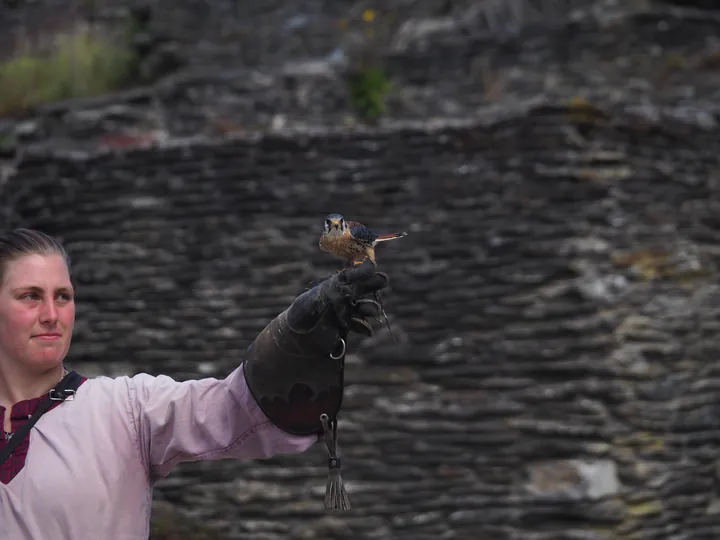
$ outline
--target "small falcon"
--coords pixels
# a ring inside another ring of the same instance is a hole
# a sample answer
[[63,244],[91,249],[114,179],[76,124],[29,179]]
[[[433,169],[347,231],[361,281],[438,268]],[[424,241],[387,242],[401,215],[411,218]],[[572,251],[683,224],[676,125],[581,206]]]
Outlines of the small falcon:
[[375,251],[376,245],[380,242],[406,237],[407,232],[381,234],[358,222],[345,220],[344,215],[337,213],[332,213],[325,218],[323,231],[320,237],[319,244],[320,249],[346,261],[346,267],[362,263],[367,258],[375,268],[377,266]]

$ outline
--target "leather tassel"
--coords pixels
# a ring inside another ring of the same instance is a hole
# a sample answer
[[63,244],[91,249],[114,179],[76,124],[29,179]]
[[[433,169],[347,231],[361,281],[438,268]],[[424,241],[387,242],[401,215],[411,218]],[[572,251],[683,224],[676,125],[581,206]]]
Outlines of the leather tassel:
[[325,508],[330,510],[343,511],[349,510],[351,507],[347,493],[342,480],[341,471],[341,462],[338,456],[337,433],[337,419],[330,420],[327,414],[321,414],[320,419],[322,424],[324,437],[329,455],[328,462],[329,470],[325,498]]

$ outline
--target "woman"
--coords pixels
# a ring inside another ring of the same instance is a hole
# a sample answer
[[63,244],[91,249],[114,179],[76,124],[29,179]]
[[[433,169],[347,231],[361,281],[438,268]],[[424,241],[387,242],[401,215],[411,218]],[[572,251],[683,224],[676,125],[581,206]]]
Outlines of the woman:
[[[369,297],[388,285],[388,277],[365,265],[335,275],[303,293],[259,334],[238,367],[223,380],[211,378],[177,382],[166,376],[73,378],[62,365],[71,343],[75,314],[75,305],[70,262],[60,242],[37,230],[17,229],[0,238],[0,412],[6,436],[0,438],[0,451],[12,441],[17,445],[0,467],[0,537],[11,539],[106,539],[147,540],[153,484],[182,461],[257,458],[304,451],[322,437],[328,445],[332,481],[326,496],[326,507],[348,507],[339,479],[339,463],[334,454],[336,417],[341,405],[346,337],[350,330],[372,335],[367,319],[378,316],[379,305]],[[76,392],[57,392],[59,382],[75,381]],[[21,438],[23,424],[33,425],[28,435]]]

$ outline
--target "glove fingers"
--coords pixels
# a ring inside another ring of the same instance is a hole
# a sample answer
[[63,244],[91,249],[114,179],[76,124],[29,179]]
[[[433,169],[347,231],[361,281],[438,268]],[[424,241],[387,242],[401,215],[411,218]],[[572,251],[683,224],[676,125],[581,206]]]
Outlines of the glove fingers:
[[369,318],[377,318],[381,312],[381,307],[378,302],[370,299],[365,298],[361,298],[356,300],[354,304],[354,310],[357,315],[362,317]]
[[376,291],[387,287],[390,278],[384,272],[377,272],[372,265],[368,263],[345,269],[344,269],[340,275],[341,280],[346,286],[350,286],[357,296],[363,296],[370,292]]
[[389,279],[387,275],[381,272],[375,272],[367,278],[349,283],[348,285],[352,288],[353,296],[359,297],[368,295],[370,293],[376,292],[387,287],[389,283]]
[[368,322],[362,317],[358,316],[353,316],[350,320],[349,326],[351,331],[368,336],[372,336],[374,332],[372,328]]
[[374,267],[370,264],[363,264],[344,269],[340,274],[341,281],[345,283],[351,284],[357,281],[362,281],[371,277],[375,272]]

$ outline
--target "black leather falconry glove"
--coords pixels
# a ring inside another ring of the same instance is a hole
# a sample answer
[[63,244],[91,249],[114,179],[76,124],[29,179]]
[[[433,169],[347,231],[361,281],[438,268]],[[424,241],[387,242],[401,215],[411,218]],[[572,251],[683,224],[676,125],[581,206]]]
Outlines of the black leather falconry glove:
[[346,509],[350,507],[340,474],[340,461],[337,455],[337,416],[342,404],[344,385],[344,361],[347,350],[347,335],[351,331],[371,336],[374,332],[367,319],[378,317],[382,309],[375,299],[375,293],[388,286],[389,280],[386,274],[377,272],[368,263],[341,271],[298,296],[288,309],[279,314],[258,336],[250,346],[244,364],[245,377],[251,393],[269,419],[282,430],[296,435],[323,434],[329,453],[330,477],[326,491],[325,506],[331,509]]

